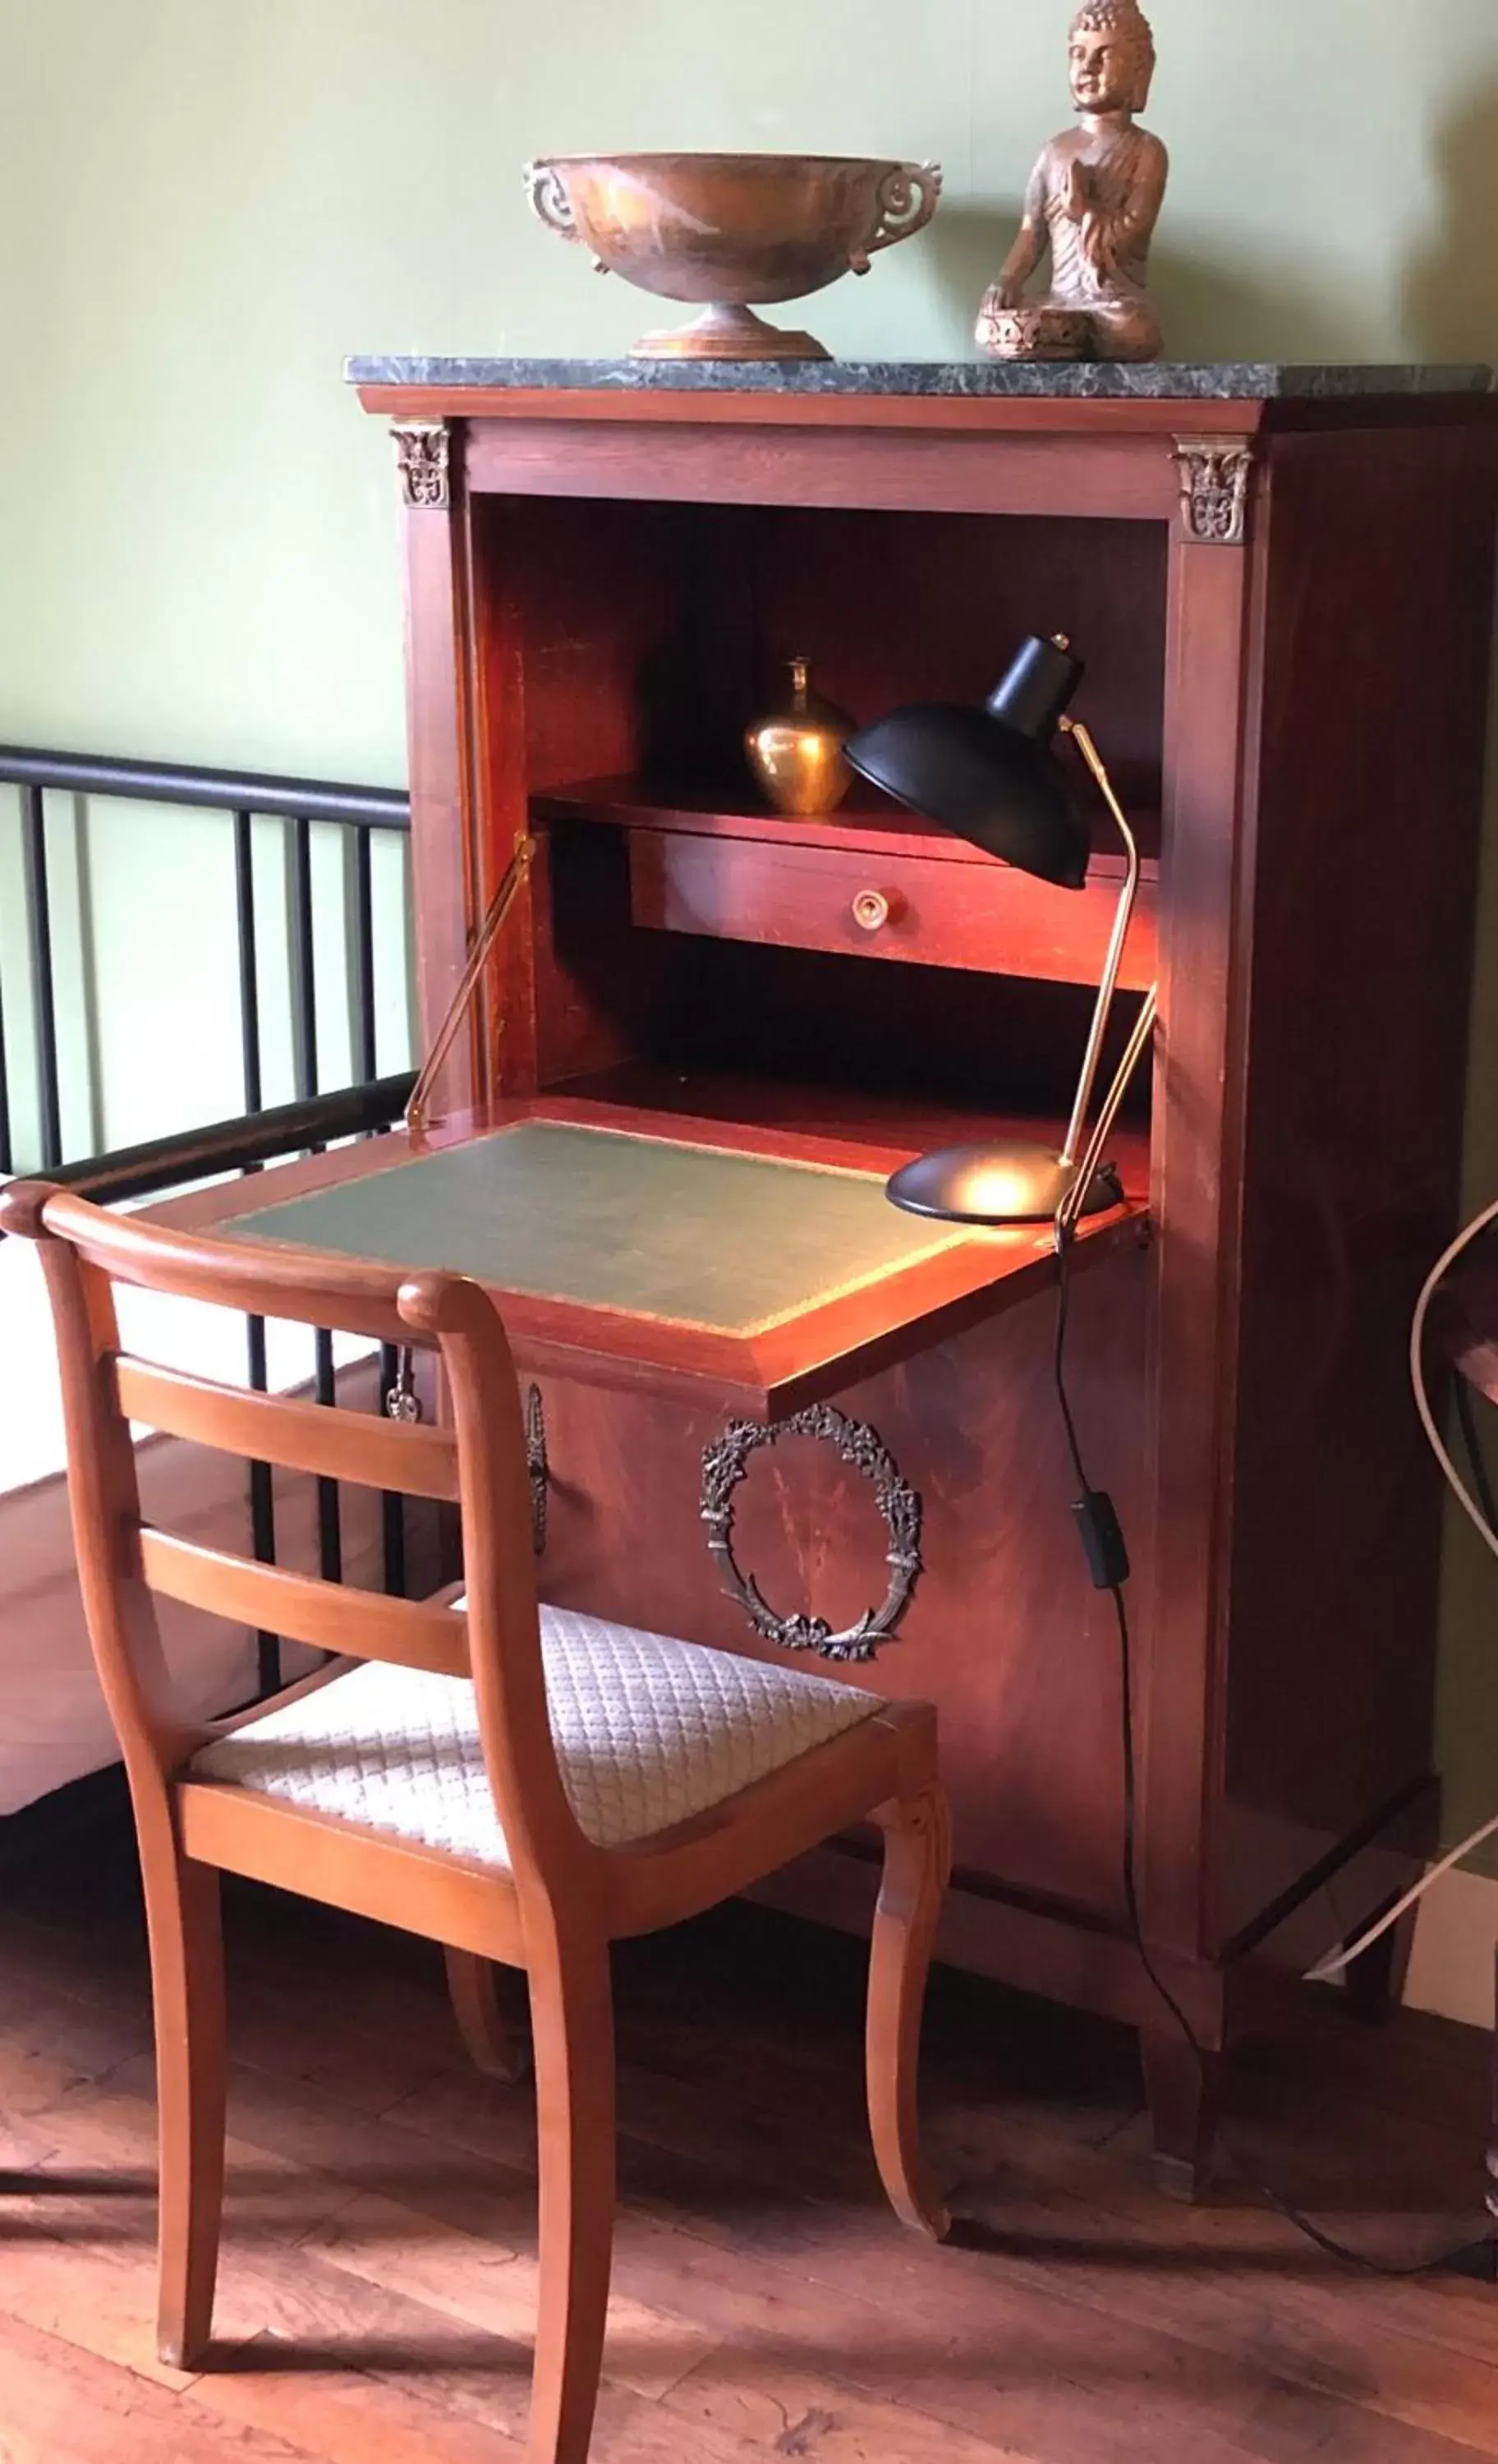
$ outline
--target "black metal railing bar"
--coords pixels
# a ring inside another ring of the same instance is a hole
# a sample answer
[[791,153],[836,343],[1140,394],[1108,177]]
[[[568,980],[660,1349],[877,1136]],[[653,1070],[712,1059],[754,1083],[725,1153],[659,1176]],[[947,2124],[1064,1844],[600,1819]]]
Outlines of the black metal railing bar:
[[313,781],[283,776],[0,745],[0,782],[112,798],[229,811],[245,809],[261,816],[409,829],[409,797],[401,790]]
[[[221,1174],[254,1171],[283,1156],[387,1128],[400,1117],[414,1081],[408,1072],[379,1079],[372,841],[374,831],[409,833],[410,802],[403,792],[283,776],[18,747],[0,747],[0,783],[19,788],[34,1092],[34,1148],[41,1176],[116,1204]],[[65,1164],[46,799],[49,790],[87,798],[184,806],[231,821],[244,1114],[192,1131]],[[294,1101],[268,1111],[256,917],[255,821],[285,822]],[[340,826],[352,855],[344,892],[352,1063],[361,1084],[322,1095],[312,825]],[[323,1480],[316,1492],[320,1569],[326,1579],[341,1578],[342,1543],[338,1485]],[[262,1562],[275,1561],[275,1510],[270,1468],[255,1464],[249,1474],[253,1545]],[[0,1174],[15,1170],[13,1045],[8,1056],[3,991],[0,985]],[[381,1505],[386,1585],[404,1589],[406,1548],[402,1501],[390,1497]],[[315,1384],[319,1402],[337,1403],[332,1336],[315,1334]],[[267,1348],[264,1323],[247,1320],[247,1370],[252,1388],[266,1391]],[[271,1691],[278,1681],[277,1639],[259,1637],[262,1688]],[[381,1352],[381,1403],[397,1376],[396,1355]]]
[[[414,1084],[414,1072],[405,1072],[371,1083],[292,1103],[54,1169],[45,1177],[102,1203],[123,1203],[223,1175],[253,1172],[273,1161],[347,1137],[375,1135],[400,1120]],[[250,1465],[249,1489],[252,1546],[259,1563],[276,1563],[275,1506],[271,1468],[259,1463]],[[383,1573],[386,1592],[404,1595],[407,1569],[404,1500],[386,1493],[381,1500]],[[319,1572],[327,1581],[342,1579],[341,1532],[337,1484],[319,1483],[318,1503]],[[278,1637],[263,1632],[256,1637],[258,1687],[262,1696],[277,1692],[282,1680]],[[250,1384],[262,1394],[269,1387],[265,1320],[246,1320]],[[316,1331],[316,1389],[319,1403],[337,1405],[331,1335]],[[384,1346],[380,1357],[380,1405],[384,1412],[399,1370],[395,1348]]]
[[35,1177],[71,1188],[101,1203],[123,1203],[223,1175],[243,1172],[345,1138],[366,1135],[390,1128],[401,1116],[415,1081],[410,1071],[297,1101],[63,1165]]
[[[49,1172],[63,1160],[63,1131],[45,800],[48,790],[130,802],[176,804],[231,817],[239,976],[243,1089],[247,1112],[262,1107],[264,1067],[256,945],[253,820],[277,818],[290,823],[289,873],[295,1072],[297,1095],[310,1098],[319,1089],[319,1041],[316,973],[311,830],[313,822],[337,825],[353,834],[351,982],[356,1066],[364,1079],[375,1076],[377,1032],[371,834],[375,829],[409,833],[409,798],[400,791],[332,783],[284,776],[0,746],[0,782],[20,789],[22,855],[26,886],[28,969],[34,1051],[38,1161]],[[14,1170],[13,1087],[5,1043],[4,988],[0,984],[0,1172]]]
[[233,831],[244,1106],[247,1113],[258,1112],[264,1106],[255,917],[252,811],[237,807],[233,814]]
[[33,990],[41,1155],[44,1168],[61,1162],[62,1147],[60,1090],[43,789],[29,783],[22,790],[22,833],[26,880],[30,966]]

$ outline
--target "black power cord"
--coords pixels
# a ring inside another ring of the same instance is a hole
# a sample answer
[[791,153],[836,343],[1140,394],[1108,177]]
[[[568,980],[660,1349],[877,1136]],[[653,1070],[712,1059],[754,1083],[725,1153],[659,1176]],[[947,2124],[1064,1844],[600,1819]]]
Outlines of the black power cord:
[[[1133,1654],[1125,1590],[1131,1570],[1124,1535],[1111,1496],[1091,1486],[1065,1375],[1074,1227],[1058,1222],[1056,1233],[1058,1270],[1054,1361],[1054,1384],[1071,1463],[1080,1493],[1073,1511],[1094,1587],[1110,1595],[1116,1617],[1120,1661],[1120,1735],[1123,1796],[1122,1880],[1128,1927],[1146,1977],[1181,2034],[1199,2068],[1204,2097],[1211,2101],[1214,2089],[1209,2057],[1181,2005],[1159,1971],[1145,1937],[1137,1885],[1137,1814]],[[1498,2265],[1498,2240],[1489,2233],[1418,2262],[1399,2264],[1379,2260],[1335,2240],[1269,2183],[1266,2183],[1219,2129],[1218,2143],[1239,2179],[1260,2199],[1325,2255],[1374,2277],[1407,2280],[1436,2274],[1479,2258]],[[1486,1483],[1487,1476],[1468,1412],[1464,1421],[1470,1450]]]
[[1498,1530],[1498,1505],[1476,1419],[1472,1390],[1465,1377],[1459,1373],[1454,1379],[1456,1414],[1472,1475],[1472,1485],[1490,1530]]

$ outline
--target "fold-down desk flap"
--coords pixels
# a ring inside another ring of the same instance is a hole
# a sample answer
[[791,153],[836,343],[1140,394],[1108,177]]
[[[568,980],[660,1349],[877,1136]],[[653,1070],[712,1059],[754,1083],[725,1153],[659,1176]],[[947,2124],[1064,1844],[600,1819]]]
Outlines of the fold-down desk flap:
[[[157,1213],[243,1238],[414,1268],[444,1268],[473,1276],[496,1295],[520,1363],[600,1382],[703,1397],[709,1391],[756,1417],[776,1417],[841,1391],[861,1376],[926,1348],[1047,1279],[1052,1266],[1045,1226],[977,1236],[901,1214],[885,1198],[885,1174],[900,1159],[824,1140],[581,1106],[516,1106],[488,1133],[414,1154],[404,1139],[385,1139],[208,1194]],[[1133,1233],[1128,1209],[1107,1224],[1108,1228]]]

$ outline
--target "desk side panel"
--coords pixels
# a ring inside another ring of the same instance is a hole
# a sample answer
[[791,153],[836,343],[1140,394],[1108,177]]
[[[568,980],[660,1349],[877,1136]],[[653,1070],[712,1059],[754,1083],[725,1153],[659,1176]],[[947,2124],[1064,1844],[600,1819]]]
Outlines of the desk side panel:
[[1235,1510],[1220,1925],[1233,1934],[1312,1858],[1429,1779],[1441,1524],[1440,1487],[1408,1393],[1408,1324],[1421,1281],[1451,1229],[1460,1185],[1475,871],[1481,814],[1493,575],[1493,448],[1482,432],[1277,439],[1273,451],[1246,1112]]

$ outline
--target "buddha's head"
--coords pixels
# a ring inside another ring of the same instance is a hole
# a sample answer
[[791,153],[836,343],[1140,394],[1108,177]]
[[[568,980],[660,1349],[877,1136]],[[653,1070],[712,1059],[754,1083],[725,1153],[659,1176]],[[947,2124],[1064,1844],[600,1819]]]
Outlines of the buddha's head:
[[1073,99],[1078,111],[1090,115],[1141,111],[1147,103],[1156,64],[1153,32],[1136,0],[1086,0],[1072,26],[1070,37],[1070,72]]

